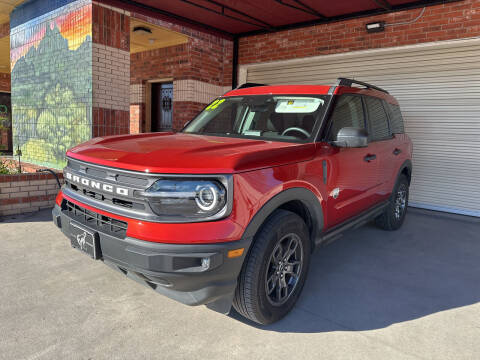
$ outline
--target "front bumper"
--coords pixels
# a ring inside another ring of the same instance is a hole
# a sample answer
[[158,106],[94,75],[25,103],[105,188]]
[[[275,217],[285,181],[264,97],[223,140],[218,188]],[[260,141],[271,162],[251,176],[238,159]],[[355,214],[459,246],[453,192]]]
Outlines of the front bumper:
[[[212,309],[225,313],[229,311],[234,292],[237,284],[237,278],[252,239],[244,239],[236,241],[210,244],[171,244],[145,241],[126,236],[123,239],[98,229],[92,229],[88,225],[82,224],[85,228],[98,233],[102,261],[116,270],[168,297],[188,305],[194,305],[209,304]],[[54,222],[69,239],[71,237],[71,219],[57,204],[52,211]],[[228,251],[243,248],[243,253],[240,257],[228,258]]]

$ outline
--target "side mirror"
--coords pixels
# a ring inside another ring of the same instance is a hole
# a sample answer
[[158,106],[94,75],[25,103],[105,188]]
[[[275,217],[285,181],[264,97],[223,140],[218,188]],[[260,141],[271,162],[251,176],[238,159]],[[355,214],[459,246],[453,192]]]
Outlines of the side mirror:
[[337,135],[336,141],[332,141],[334,146],[348,148],[353,148],[368,147],[368,134],[365,129],[350,127],[346,127],[341,129],[340,129]]

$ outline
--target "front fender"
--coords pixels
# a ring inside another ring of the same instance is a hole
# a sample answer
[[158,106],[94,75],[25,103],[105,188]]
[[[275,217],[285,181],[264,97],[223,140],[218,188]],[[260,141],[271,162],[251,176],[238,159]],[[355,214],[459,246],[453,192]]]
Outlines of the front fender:
[[252,238],[256,234],[263,224],[272,213],[283,205],[293,200],[300,201],[308,211],[311,219],[312,229],[312,236],[313,244],[323,231],[324,222],[323,211],[320,202],[313,192],[305,188],[299,187],[294,188],[290,188],[279,193],[266,202],[253,217],[245,230],[242,238]]

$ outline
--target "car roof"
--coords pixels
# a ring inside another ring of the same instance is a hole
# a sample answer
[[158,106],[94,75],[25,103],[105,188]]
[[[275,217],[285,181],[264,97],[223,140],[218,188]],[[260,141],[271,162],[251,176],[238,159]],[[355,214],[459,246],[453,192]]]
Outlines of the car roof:
[[[326,85],[268,85],[264,86],[254,86],[236,89],[230,91],[223,95],[224,97],[258,95],[328,95],[332,86]],[[376,97],[395,105],[399,105],[397,101],[393,96],[388,93],[368,88],[361,88],[345,86],[337,86],[333,94],[335,95],[352,94],[364,95]]]

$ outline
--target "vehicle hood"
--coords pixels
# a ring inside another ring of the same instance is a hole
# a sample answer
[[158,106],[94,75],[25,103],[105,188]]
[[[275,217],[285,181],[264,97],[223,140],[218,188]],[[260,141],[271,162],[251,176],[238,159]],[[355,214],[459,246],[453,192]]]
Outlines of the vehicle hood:
[[149,134],[115,136],[95,138],[68,151],[66,156],[80,160],[106,166],[136,171],[156,173],[179,173],[204,174],[221,173],[226,174],[282,165],[311,159],[315,152],[315,144],[305,144],[211,136],[181,133],[147,133]]

